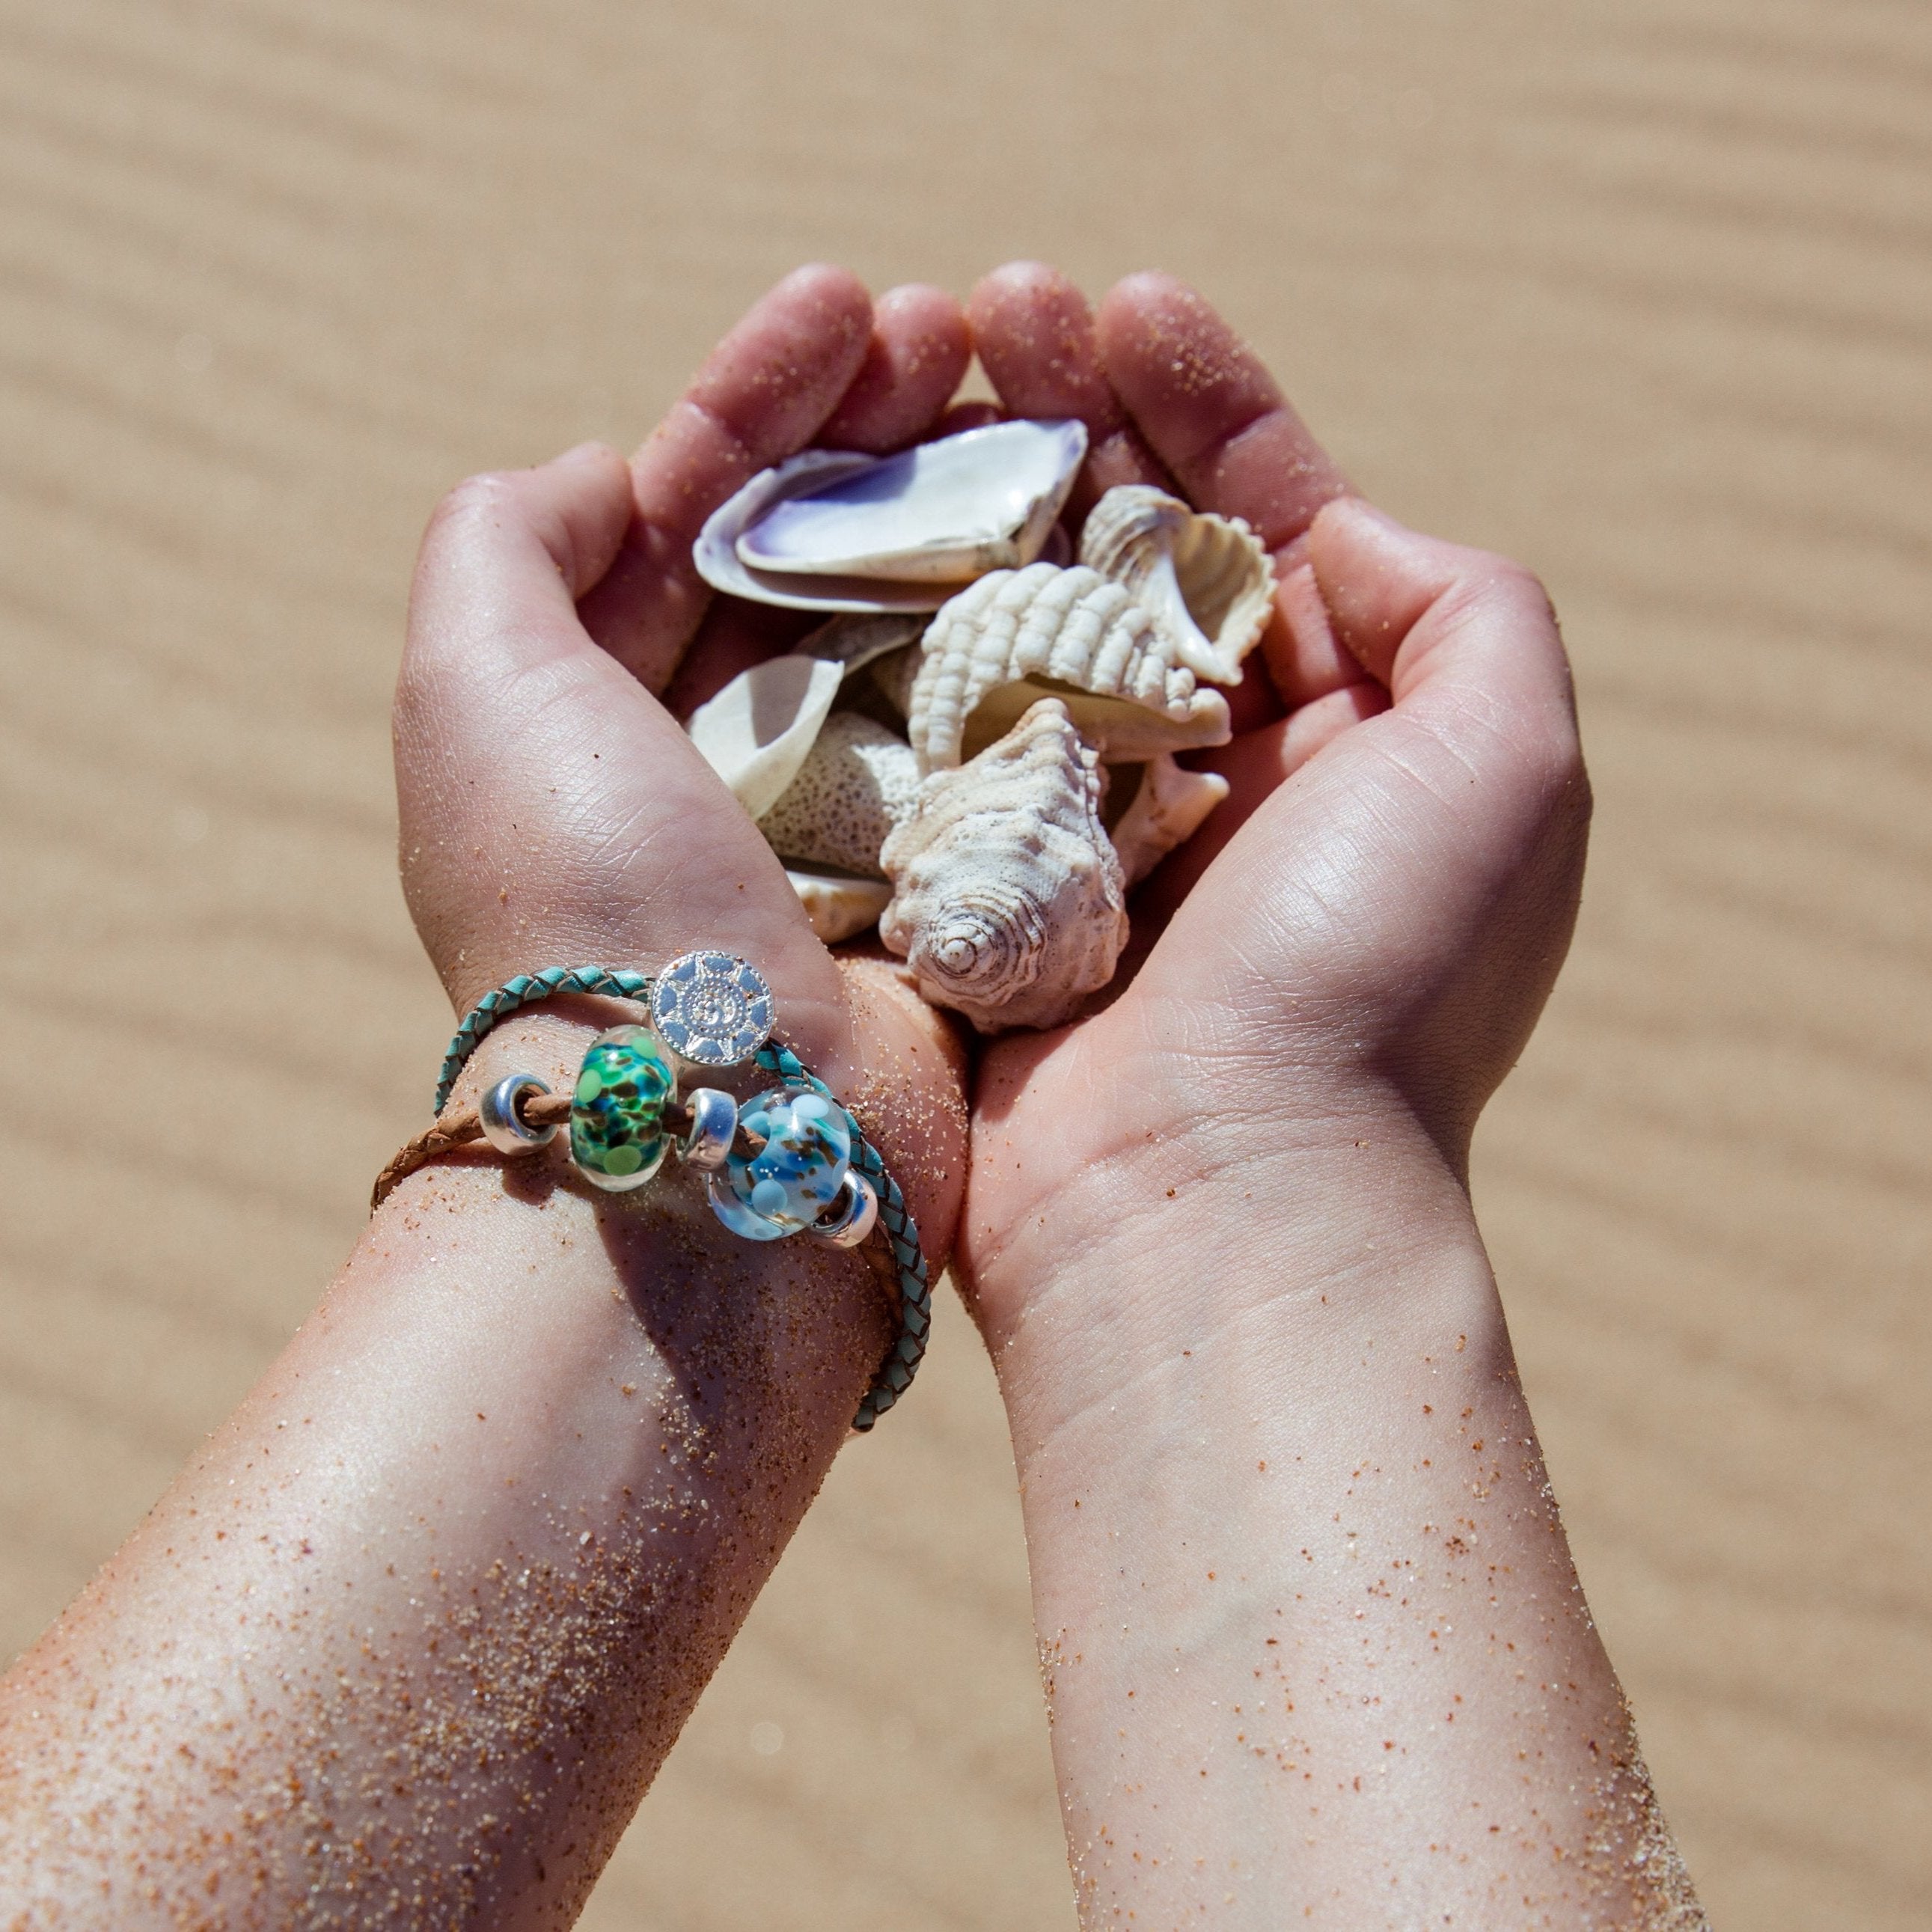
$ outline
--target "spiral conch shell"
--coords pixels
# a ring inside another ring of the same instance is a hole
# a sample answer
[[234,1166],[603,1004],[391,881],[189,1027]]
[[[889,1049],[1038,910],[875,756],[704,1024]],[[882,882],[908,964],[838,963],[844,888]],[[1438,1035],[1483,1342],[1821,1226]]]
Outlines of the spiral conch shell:
[[1096,752],[1082,742],[1064,702],[1052,697],[1034,703],[1010,731],[963,766],[930,775],[921,785],[917,811],[887,838],[880,860],[896,890],[879,924],[884,944],[904,958],[923,995],[961,1013],[984,1033],[1016,1026],[1052,1027],[1070,1018],[1086,995],[1109,981],[1129,932],[1123,870],[1100,818],[1105,781]]
[[992,572],[951,599],[935,615],[922,640],[922,656],[909,695],[908,736],[925,771],[949,770],[1003,735],[1041,697],[1060,698],[1082,736],[1109,763],[1133,761],[1160,753],[1226,742],[1231,734],[1227,700],[1216,691],[1201,688],[1172,632],[1127,589],[1088,568],[1036,563],[1020,570]]

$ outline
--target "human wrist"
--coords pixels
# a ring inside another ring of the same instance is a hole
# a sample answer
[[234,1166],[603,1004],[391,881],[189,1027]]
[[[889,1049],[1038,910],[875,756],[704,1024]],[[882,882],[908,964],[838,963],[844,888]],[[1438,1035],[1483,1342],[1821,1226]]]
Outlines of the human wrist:
[[[1296,1339],[1340,1321],[1354,1324],[1419,1294],[1439,1302],[1444,1331],[1465,1334],[1494,1305],[1494,1288],[1460,1174],[1396,1097],[1359,1091],[1345,1104],[1289,1105],[1286,1093],[1271,1118],[1235,1114],[1054,1164],[1067,1178],[1028,1195],[993,1238],[970,1194],[964,1220],[974,1238],[971,1288],[1020,1446],[1052,1434],[1060,1418],[1100,1403],[1134,1429],[1133,1385],[1168,1364],[1211,1364],[1235,1335],[1245,1347],[1284,1350],[1283,1376],[1292,1384],[1297,1371]],[[1025,1180],[1026,1150],[983,1138],[976,1152],[975,1190],[1003,1160],[1002,1188]]]

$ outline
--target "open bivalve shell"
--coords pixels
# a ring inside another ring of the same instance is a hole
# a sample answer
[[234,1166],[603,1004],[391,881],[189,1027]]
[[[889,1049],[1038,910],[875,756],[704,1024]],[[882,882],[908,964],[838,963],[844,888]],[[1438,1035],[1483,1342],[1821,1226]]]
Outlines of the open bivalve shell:
[[859,612],[934,610],[961,584],[988,570],[1029,563],[1046,544],[1085,453],[1088,434],[1078,421],[1043,422],[1022,419],[976,428],[881,458],[838,452],[808,452],[755,477],[707,520],[693,549],[698,570],[716,588],[755,601],[794,608]]
[[1034,704],[1008,734],[962,766],[929,775],[920,786],[917,810],[886,839],[881,860],[896,890],[880,922],[884,943],[902,957],[927,1000],[964,1014],[981,1032],[1060,1024],[1112,976],[1128,934],[1124,873],[1100,817],[1106,779],[1094,751],[1082,743],[1064,703],[1051,697]]
[[1136,761],[1161,753],[1226,743],[1231,734],[1228,702],[1217,691],[1201,688],[1172,634],[1124,587],[1084,566],[1061,569],[1042,562],[1016,572],[991,572],[950,600],[928,626],[908,700],[908,736],[925,771],[950,769],[1001,736],[1042,696],[1060,698],[1080,734],[1109,763]]
[[1083,530],[1078,561],[1128,589],[1172,637],[1180,662],[1202,678],[1228,685],[1240,682],[1242,659],[1262,633],[1273,608],[1275,586],[1271,563],[1260,541],[1244,520],[1197,512],[1178,500],[1150,485],[1123,485],[1108,490],[1095,506]]
[[747,812],[759,818],[777,803],[806,760],[838,694],[844,672],[836,661],[793,655],[770,659],[740,674],[690,716],[686,728],[700,751],[725,781]]

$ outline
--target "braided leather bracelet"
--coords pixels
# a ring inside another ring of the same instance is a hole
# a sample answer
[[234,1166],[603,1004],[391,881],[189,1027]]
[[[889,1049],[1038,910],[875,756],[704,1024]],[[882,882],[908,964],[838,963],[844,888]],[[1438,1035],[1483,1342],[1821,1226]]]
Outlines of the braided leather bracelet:
[[[626,1190],[650,1178],[673,1136],[688,1160],[706,1168],[712,1205],[726,1225],[754,1240],[806,1231],[849,1246],[877,1232],[890,1250],[898,1289],[898,1334],[853,1421],[855,1430],[868,1431],[909,1388],[926,1349],[932,1294],[916,1223],[878,1150],[829,1088],[771,1034],[771,995],[755,969],[727,954],[686,954],[655,976],[626,969],[555,967],[514,977],[484,995],[460,1022],[442,1064],[436,1094],[436,1124],[401,1148],[376,1180],[371,1213],[404,1178],[452,1149],[483,1138],[506,1153],[532,1152],[568,1124],[574,1160],[602,1188]],[[442,1119],[452,1088],[478,1045],[498,1024],[525,1006],[574,993],[649,1003],[656,1031],[622,1028],[593,1042],[572,1096],[554,1095],[531,1075],[514,1075],[490,1090],[481,1106]],[[700,1067],[753,1063],[786,1083],[743,1120],[728,1095],[702,1088],[679,1102],[665,1044]],[[802,1218],[826,1189],[843,1190],[839,1202],[820,1218]]]

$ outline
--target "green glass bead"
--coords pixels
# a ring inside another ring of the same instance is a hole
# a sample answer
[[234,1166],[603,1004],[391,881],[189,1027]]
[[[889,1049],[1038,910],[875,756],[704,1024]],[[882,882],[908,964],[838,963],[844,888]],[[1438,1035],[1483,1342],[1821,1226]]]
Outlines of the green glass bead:
[[574,1092],[569,1124],[572,1160],[592,1184],[610,1192],[628,1191],[648,1182],[663,1163],[672,1142],[663,1125],[663,1109],[676,1095],[676,1074],[670,1054],[650,1028],[626,1025],[602,1034],[586,1052]]

